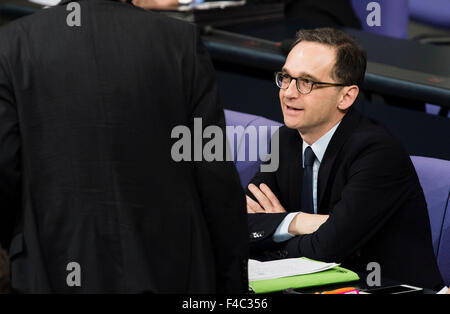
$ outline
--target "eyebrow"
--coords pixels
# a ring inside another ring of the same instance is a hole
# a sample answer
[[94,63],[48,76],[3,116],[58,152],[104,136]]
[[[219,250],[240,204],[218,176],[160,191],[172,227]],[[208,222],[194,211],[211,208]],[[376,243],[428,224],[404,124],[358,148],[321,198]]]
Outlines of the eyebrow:
[[[321,81],[317,79],[317,78],[310,74],[303,72],[302,72],[299,77],[302,78],[309,79],[313,81]],[[292,77],[293,77],[285,67],[283,67],[281,71],[283,72],[281,73],[285,73],[291,76]]]

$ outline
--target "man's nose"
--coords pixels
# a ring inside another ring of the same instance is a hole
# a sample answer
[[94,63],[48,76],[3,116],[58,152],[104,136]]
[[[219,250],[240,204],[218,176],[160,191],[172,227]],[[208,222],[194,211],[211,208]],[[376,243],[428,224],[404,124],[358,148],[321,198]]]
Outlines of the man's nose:
[[290,98],[294,98],[299,96],[299,92],[298,92],[296,84],[296,80],[294,79],[292,79],[287,89],[286,88],[285,96]]

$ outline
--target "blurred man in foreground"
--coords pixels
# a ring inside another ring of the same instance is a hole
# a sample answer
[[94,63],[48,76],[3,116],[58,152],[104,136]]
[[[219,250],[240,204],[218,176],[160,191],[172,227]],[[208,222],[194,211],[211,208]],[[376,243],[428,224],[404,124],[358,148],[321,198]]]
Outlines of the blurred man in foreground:
[[100,0],[83,0],[76,3],[63,2],[58,6],[8,24],[0,29],[0,227],[0,242],[8,251],[11,262],[12,286],[16,292],[63,293],[142,293],[239,293],[247,291],[247,228],[244,193],[232,162],[211,161],[175,162],[171,154],[173,128],[185,125],[192,129],[194,117],[201,118],[203,126],[216,125],[224,131],[224,113],[219,103],[212,65],[193,25],[187,24],[119,2]]

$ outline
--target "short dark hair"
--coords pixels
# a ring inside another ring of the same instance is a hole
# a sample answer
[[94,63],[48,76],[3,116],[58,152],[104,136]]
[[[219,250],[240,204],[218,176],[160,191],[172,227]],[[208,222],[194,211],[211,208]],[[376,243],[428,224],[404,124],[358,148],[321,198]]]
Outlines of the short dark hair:
[[296,39],[291,49],[302,41],[307,41],[319,43],[336,48],[336,61],[331,74],[334,79],[343,84],[355,85],[362,86],[365,74],[367,62],[366,52],[358,45],[354,39],[343,31],[331,28],[315,28],[317,29],[305,30],[301,30],[297,32]]

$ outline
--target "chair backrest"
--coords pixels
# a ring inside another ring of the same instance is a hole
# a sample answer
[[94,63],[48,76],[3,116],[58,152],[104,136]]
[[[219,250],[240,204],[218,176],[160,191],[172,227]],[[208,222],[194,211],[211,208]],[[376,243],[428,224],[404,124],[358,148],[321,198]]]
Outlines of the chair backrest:
[[417,0],[409,0],[410,17],[413,20],[439,27],[450,28],[450,1],[446,0],[435,0],[431,1]]
[[432,233],[433,245],[439,268],[446,284],[450,286],[450,206],[449,202],[450,194],[450,161],[426,157],[411,156],[412,160],[419,178],[424,193],[428,208]]
[[[401,38],[407,38],[408,34],[409,13],[408,6],[408,0],[379,0],[375,1],[369,0],[352,0],[352,5],[355,12],[361,23],[363,30],[387,36]],[[374,2],[380,5],[380,18],[381,26],[370,26],[367,22],[367,16],[375,9],[369,8],[367,11],[368,4]]]
[[240,177],[242,186],[245,188],[250,181],[258,171],[261,163],[265,158],[269,152],[271,135],[282,125],[275,121],[267,119],[263,117],[229,110],[225,110],[225,116],[227,128],[227,137],[231,147],[233,154],[234,161]]

